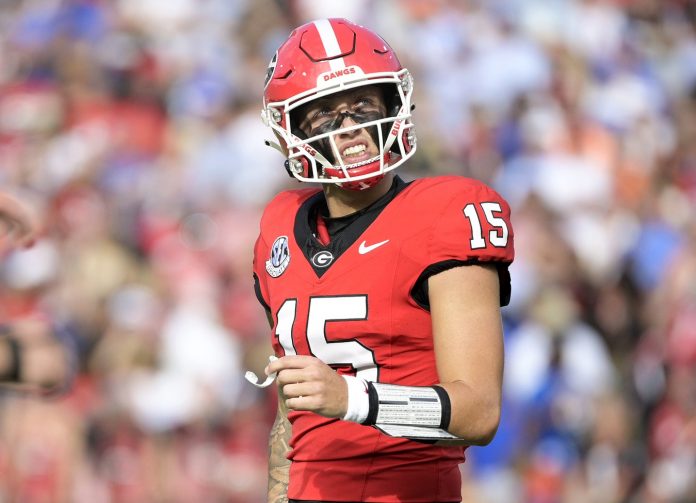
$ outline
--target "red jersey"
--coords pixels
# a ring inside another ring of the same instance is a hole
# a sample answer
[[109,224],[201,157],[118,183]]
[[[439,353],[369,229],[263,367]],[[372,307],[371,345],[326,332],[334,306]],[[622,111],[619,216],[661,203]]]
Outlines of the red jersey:
[[[513,238],[508,205],[497,193],[478,181],[452,176],[422,179],[406,184],[397,178],[389,194],[352,220],[325,246],[314,236],[312,209],[323,202],[323,194],[317,188],[283,192],[269,203],[262,218],[260,235],[256,243],[254,265],[257,295],[273,318],[273,345],[276,355],[314,355],[341,373],[351,373],[371,381],[414,386],[438,384],[427,290],[427,277],[449,268],[472,263],[496,263],[499,270],[502,306],[508,303],[510,291],[508,267],[513,258]],[[321,416],[311,412],[290,412],[288,416],[292,426],[289,499],[364,502],[460,502],[461,480],[458,466],[464,459],[464,448],[438,447],[406,439],[392,438],[371,427]]]

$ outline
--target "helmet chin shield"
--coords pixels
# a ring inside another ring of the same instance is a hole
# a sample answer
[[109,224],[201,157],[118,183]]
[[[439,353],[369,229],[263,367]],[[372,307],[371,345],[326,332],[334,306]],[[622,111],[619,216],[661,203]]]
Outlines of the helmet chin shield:
[[[416,152],[415,128],[411,120],[413,80],[408,70],[402,67],[392,49],[377,35],[363,27],[342,19],[327,19],[312,22],[297,28],[279,49],[269,66],[264,93],[263,122],[274,131],[281,144],[272,144],[287,155],[286,167],[291,175],[300,181],[316,183],[332,183],[348,189],[361,190],[372,186],[381,180],[387,172],[399,166]],[[332,119],[306,133],[301,129],[298,120],[302,108],[316,100],[367,86],[379,87],[384,91],[386,112],[358,111],[335,113]],[[375,144],[368,149],[374,154],[366,160],[354,153],[360,161],[351,163],[350,158],[338,151],[337,139],[344,135],[357,135],[363,128]]]

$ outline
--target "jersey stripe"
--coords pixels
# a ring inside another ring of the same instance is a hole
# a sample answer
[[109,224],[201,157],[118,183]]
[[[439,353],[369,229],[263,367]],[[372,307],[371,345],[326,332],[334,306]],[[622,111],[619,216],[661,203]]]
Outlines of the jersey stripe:
[[328,60],[332,71],[345,68],[344,57],[336,58],[334,57],[341,54],[340,46],[330,21],[326,19],[318,20],[313,22],[317,29],[325,51],[327,58],[334,58]]

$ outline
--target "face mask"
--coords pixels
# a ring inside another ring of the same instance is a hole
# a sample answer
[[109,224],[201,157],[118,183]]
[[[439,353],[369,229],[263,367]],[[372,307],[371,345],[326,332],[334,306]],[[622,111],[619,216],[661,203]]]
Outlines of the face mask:
[[[310,131],[310,137],[335,131],[341,127],[346,118],[351,118],[356,124],[360,124],[383,119],[383,114],[378,110],[361,111],[353,112],[346,111],[338,113],[335,118],[327,120]],[[337,162],[330,144],[329,138],[327,137],[311,143],[311,146],[319,151],[328,160],[333,164]],[[370,126],[366,130],[373,140],[375,144],[379,146],[379,136],[377,130],[377,126]]]

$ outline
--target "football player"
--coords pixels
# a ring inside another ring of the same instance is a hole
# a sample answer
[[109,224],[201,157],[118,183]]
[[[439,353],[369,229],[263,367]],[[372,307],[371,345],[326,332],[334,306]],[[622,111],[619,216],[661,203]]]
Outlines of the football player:
[[273,58],[266,76],[262,117],[279,141],[271,143],[286,156],[285,168],[297,180],[322,185],[279,193],[265,208],[255,249],[254,270],[256,294],[270,318],[275,356],[265,369],[269,377],[277,376],[279,406],[270,441],[268,501],[355,502],[454,502],[461,501],[460,465],[466,445],[490,443],[500,421],[503,343],[500,307],[510,301],[509,265],[513,259],[513,238],[508,205],[497,193],[476,180],[453,176],[425,178],[407,183],[393,172],[417,152],[412,114],[413,78],[387,43],[372,31],[343,19],[323,19],[295,28]]
[[[73,353],[66,341],[64,334],[58,334],[48,321],[39,317],[27,317],[11,321],[6,318],[6,313],[0,308],[0,385],[13,387],[28,391],[52,392],[68,384],[73,376],[72,370],[74,358]],[[7,193],[0,192],[0,254],[17,246],[26,248],[32,246],[36,236],[38,224],[30,209],[17,198]]]

